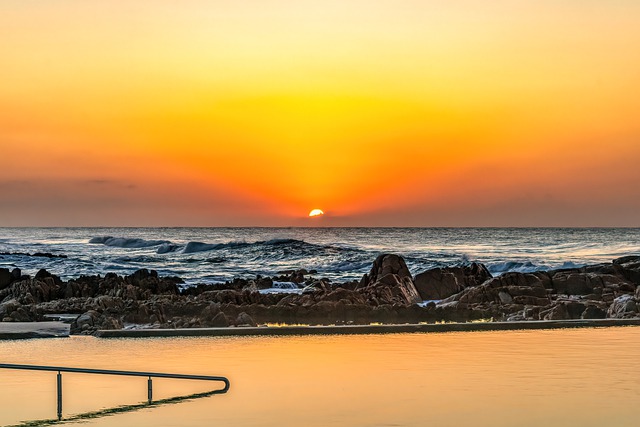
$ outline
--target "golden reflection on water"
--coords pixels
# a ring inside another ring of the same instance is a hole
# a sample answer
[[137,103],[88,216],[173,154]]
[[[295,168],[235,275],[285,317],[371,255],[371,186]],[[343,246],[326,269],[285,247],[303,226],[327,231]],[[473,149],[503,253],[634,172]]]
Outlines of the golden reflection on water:
[[[67,339],[0,342],[0,362],[228,376],[232,388],[227,394],[89,420],[87,426],[284,426],[525,426],[637,426],[636,406],[640,396],[640,328],[636,327],[598,329],[344,336],[252,337],[147,339],[99,339],[81,336]],[[55,417],[55,373],[1,370],[0,375],[0,425],[14,424],[21,420]],[[141,402],[146,399],[146,378],[134,378],[64,374],[64,415]],[[201,382],[154,379],[154,398],[158,399],[206,391],[220,385]]]

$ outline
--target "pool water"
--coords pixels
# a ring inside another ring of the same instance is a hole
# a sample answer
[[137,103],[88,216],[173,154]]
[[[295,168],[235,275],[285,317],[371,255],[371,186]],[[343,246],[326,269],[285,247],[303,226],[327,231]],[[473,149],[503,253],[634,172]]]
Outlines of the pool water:
[[[637,403],[640,397],[640,326],[586,329],[338,336],[165,338],[153,339],[104,339],[85,337],[0,342],[0,362],[227,376],[232,383],[229,393],[82,420],[82,425],[97,426],[386,426],[561,426],[638,426]],[[0,370],[0,425],[13,425],[28,420],[53,419],[56,415],[56,373]],[[64,417],[146,401],[146,378],[72,374],[64,374]],[[154,399],[205,392],[220,385],[203,382],[154,378]]]

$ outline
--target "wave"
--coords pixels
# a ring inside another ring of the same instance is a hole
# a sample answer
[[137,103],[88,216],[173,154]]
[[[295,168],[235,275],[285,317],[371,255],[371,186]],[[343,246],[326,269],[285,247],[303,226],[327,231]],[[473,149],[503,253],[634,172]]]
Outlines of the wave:
[[508,261],[499,263],[489,264],[486,266],[490,273],[494,275],[499,275],[508,272],[519,272],[524,273],[537,271],[543,269],[540,265],[535,264],[529,261]]
[[157,253],[159,254],[163,254],[172,252],[176,252],[182,248],[182,246],[180,245],[175,244],[171,243],[164,243],[157,249]]
[[251,248],[258,249],[262,247],[267,247],[276,248],[282,251],[294,250],[298,251],[325,250],[331,249],[341,251],[353,250],[334,246],[322,246],[295,239],[272,239],[270,240],[252,242],[240,241],[231,241],[223,243],[209,243],[193,241],[183,246],[168,243],[163,245],[158,248],[158,253],[180,252],[185,254],[218,250],[228,249]]
[[93,244],[101,244],[112,247],[129,248],[143,248],[157,246],[166,244],[170,244],[171,242],[164,240],[148,240],[137,238],[129,238],[105,236],[91,238],[88,243]]
[[274,281],[272,287],[270,288],[259,290],[259,292],[263,294],[285,293],[289,293],[300,294],[304,290],[294,283],[290,282],[282,282]]
[[239,241],[230,241],[232,242],[223,243],[211,244],[200,242],[190,242],[186,244],[182,250],[182,253],[191,253],[202,252],[221,249],[228,248],[245,247],[251,244],[245,242]]
[[528,273],[538,271],[545,271],[559,269],[571,269],[583,267],[586,264],[579,264],[569,261],[564,262],[561,264],[550,265],[544,264],[536,264],[529,261],[509,261],[505,262],[491,264],[487,264],[487,269],[494,275],[498,275],[510,272]]
[[287,238],[275,238],[277,239],[273,239],[265,241],[259,241],[254,243],[257,244],[274,245],[295,244],[303,244],[307,243],[302,240],[293,239]]
[[371,267],[373,261],[369,260],[357,261],[347,260],[343,260],[345,261],[340,261],[319,267],[319,271],[330,273],[355,272],[364,272],[368,271]]

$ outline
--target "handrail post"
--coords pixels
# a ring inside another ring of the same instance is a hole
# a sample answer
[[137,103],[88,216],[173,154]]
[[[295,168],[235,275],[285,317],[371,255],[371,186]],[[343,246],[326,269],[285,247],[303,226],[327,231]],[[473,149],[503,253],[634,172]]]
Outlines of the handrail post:
[[152,379],[150,375],[148,378],[148,403],[151,404],[152,402],[152,393],[153,395],[152,388]]
[[58,371],[57,378],[57,410],[58,420],[60,421],[62,418],[62,376],[60,371]]

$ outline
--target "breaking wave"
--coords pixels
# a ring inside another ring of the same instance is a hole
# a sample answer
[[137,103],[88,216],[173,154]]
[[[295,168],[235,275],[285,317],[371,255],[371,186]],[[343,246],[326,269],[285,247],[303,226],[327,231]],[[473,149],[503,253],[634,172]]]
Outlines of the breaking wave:
[[95,237],[89,240],[89,243],[94,244],[102,244],[107,246],[125,248],[143,248],[157,246],[170,243],[170,242],[163,240],[146,240],[138,238],[127,238],[107,236],[103,236],[101,237]]

